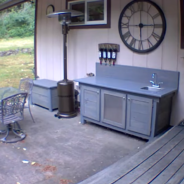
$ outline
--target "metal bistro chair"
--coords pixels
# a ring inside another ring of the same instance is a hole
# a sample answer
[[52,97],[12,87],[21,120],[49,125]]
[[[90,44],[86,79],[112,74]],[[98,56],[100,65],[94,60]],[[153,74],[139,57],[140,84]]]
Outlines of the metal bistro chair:
[[[3,93],[0,93],[0,99],[3,99],[4,94],[8,92],[9,90],[10,92],[10,88],[6,88],[8,89],[5,88],[5,90],[2,88],[3,89]],[[1,90],[1,89],[0,88],[0,90]]]
[[30,106],[32,94],[33,84],[33,80],[29,78],[25,78],[20,80],[19,89],[21,92],[26,92],[28,94],[27,99],[27,105],[26,103],[25,108],[28,108],[29,110],[30,115],[34,123],[35,123],[34,119],[32,115]]
[[[0,141],[7,143],[13,143],[24,139],[26,136],[22,131],[18,122],[18,121],[23,120],[24,116],[24,106],[26,101],[27,93],[19,93],[5,98],[0,101],[0,121],[6,128],[6,130],[0,130],[0,134],[6,134],[2,139],[1,137]],[[9,134],[11,130],[16,136],[16,138],[13,137],[13,139],[7,139],[7,138]]]

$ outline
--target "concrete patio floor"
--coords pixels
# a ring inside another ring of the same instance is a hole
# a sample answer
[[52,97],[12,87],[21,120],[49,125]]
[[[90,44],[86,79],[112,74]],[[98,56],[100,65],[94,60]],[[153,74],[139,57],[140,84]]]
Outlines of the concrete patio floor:
[[[0,143],[0,183],[5,184],[68,184],[77,183],[91,176],[121,159],[126,157],[131,154],[139,151],[144,145],[146,141],[103,127],[90,123],[84,125],[80,124],[80,115],[74,118],[68,119],[58,119],[53,116],[56,112],[50,112],[43,108],[36,106],[32,106],[31,109],[36,122],[34,125],[27,110],[25,110],[25,119],[20,122],[21,127],[27,135],[26,139],[20,142],[10,144]],[[23,159],[29,161],[29,163],[22,163]]]

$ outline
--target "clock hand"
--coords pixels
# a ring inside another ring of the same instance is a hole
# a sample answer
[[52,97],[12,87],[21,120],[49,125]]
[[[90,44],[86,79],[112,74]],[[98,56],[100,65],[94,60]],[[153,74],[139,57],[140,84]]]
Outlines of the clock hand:
[[131,26],[139,27],[139,25],[128,25]]
[[142,40],[142,29],[143,27],[141,15],[141,9],[140,11],[140,25],[139,23],[140,31],[140,40]]
[[153,24],[148,24],[148,25],[140,23],[141,24],[135,25],[130,25],[128,26],[133,26],[142,28],[146,26],[156,26]]
[[141,9],[140,12],[140,24],[142,24],[141,21],[142,23],[141,14]]
[[140,40],[142,40],[142,28],[140,26]]
[[141,10],[140,13],[140,22],[139,26],[140,30],[140,40],[142,40],[142,25],[141,21],[142,23],[141,14]]
[[141,23],[139,24],[140,32],[140,40],[142,40],[142,32],[143,24]]
[[145,25],[145,23],[144,25],[143,23],[143,27],[146,26],[156,26],[152,24]]

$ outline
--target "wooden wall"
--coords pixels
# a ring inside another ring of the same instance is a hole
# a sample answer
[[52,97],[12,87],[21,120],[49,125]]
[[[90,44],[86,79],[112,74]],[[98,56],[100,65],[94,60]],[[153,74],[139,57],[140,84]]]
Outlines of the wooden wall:
[[[120,53],[118,53],[117,64],[136,66],[169,70],[180,71],[180,85],[179,92],[173,100],[173,111],[171,124],[177,124],[180,120],[184,118],[184,58],[184,50],[180,49],[180,0],[152,0],[161,7],[165,14],[167,23],[167,29],[164,41],[162,43],[156,50],[148,54],[138,54],[134,53],[127,48],[126,47],[121,40],[118,31],[118,21],[120,13],[126,4],[132,0],[111,0],[111,29],[73,29],[69,31],[68,40],[68,79],[73,79],[86,77],[86,73],[95,72],[95,63],[98,62],[98,44],[106,42],[120,44]],[[53,4],[55,7],[55,11],[65,9],[65,0],[38,0],[37,34],[37,59],[38,77],[43,78],[57,80],[63,79],[63,58],[62,35],[61,26],[56,18],[46,18],[46,8],[49,4]]]

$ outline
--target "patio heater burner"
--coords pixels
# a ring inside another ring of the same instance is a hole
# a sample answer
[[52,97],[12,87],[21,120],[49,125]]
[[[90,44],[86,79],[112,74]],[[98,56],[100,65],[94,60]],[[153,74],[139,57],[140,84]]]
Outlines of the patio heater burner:
[[60,81],[58,81],[57,86],[58,95],[59,99],[58,110],[57,114],[55,116],[59,118],[63,117],[67,118],[71,117],[75,117],[77,114],[76,110],[75,109],[75,97],[74,82],[67,79],[67,36],[69,29],[68,25],[71,21],[71,17],[80,16],[84,14],[82,13],[77,11],[71,10],[63,10],[63,11],[51,13],[46,16],[50,18],[54,17],[58,17],[58,19],[61,25],[62,25],[63,43],[63,66],[64,72],[63,70],[64,75],[64,79]]

